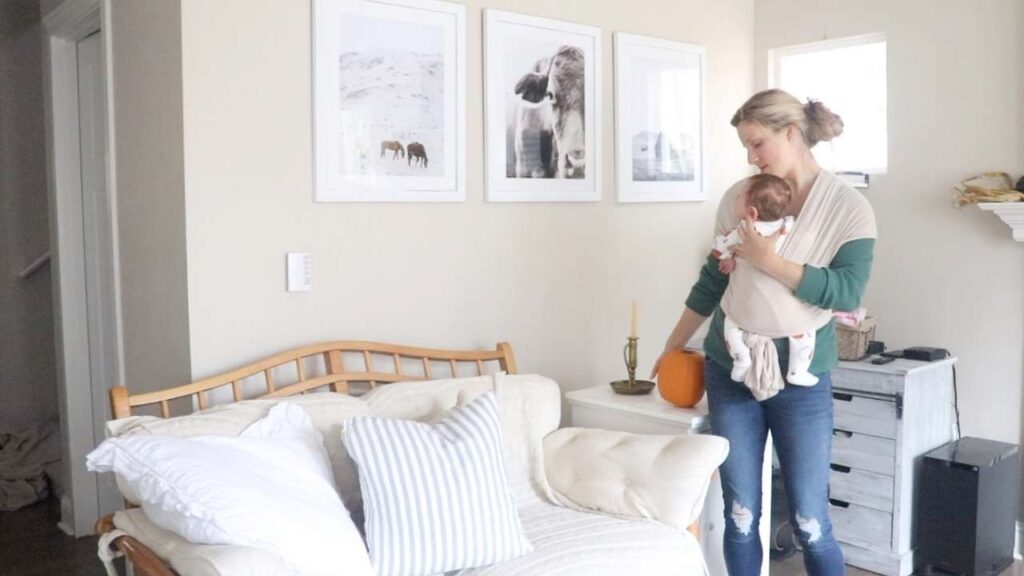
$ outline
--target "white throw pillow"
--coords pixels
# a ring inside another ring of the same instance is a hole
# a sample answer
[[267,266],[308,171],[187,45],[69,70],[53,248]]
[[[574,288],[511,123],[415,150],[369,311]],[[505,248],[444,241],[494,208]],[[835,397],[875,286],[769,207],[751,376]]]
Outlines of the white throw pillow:
[[87,457],[87,467],[94,472],[115,471],[130,487],[152,522],[194,543],[243,545],[269,549],[279,554],[295,573],[309,576],[335,574],[368,576],[374,573],[361,538],[336,490],[321,436],[304,410],[286,401],[271,408],[267,416],[245,429],[239,437],[205,436],[182,438],[163,436],[132,436],[108,439]]
[[529,552],[532,548],[525,536],[509,490],[497,397],[488,391],[464,406],[456,408],[435,424],[380,417],[352,417],[345,424],[345,443],[350,455],[357,463],[364,504],[366,538],[371,559],[381,576],[413,576],[438,573],[501,562]]

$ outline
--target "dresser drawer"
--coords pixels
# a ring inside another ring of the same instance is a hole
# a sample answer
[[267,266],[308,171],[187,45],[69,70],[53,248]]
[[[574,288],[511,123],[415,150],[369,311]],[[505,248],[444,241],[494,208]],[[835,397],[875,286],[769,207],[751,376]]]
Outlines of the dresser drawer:
[[881,373],[876,371],[836,368],[830,372],[833,389],[843,389],[842,391],[856,391],[895,396],[903,392],[903,375]]
[[894,475],[896,446],[895,440],[838,429],[834,429],[833,434],[831,463],[890,476]]
[[833,463],[829,475],[829,494],[830,498],[863,506],[885,512],[892,512],[894,501],[894,477],[849,467]]
[[840,541],[871,548],[889,550],[892,546],[892,514],[851,503],[830,497],[829,504],[829,515],[832,523],[835,538]]
[[833,395],[834,419],[834,428],[895,439],[897,428],[897,413],[895,401],[871,398],[839,391],[835,391]]

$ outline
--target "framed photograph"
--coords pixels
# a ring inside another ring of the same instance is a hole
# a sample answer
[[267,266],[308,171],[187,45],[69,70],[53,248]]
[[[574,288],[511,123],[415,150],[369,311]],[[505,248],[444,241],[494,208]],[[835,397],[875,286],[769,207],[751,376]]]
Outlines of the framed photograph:
[[489,9],[485,11],[485,71],[486,197],[488,201],[598,201],[601,197],[601,35],[599,28]]
[[619,202],[703,201],[707,198],[705,168],[706,162],[704,109],[705,47],[623,33],[615,33],[615,83],[616,167]]
[[313,0],[313,60],[315,200],[324,202],[459,201],[465,200],[466,78],[465,53],[465,6],[435,0]]

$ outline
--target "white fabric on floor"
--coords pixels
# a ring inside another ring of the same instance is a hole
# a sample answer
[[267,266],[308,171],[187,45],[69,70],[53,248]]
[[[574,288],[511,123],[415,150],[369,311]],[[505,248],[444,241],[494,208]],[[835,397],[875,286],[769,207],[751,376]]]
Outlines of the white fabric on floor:
[[45,471],[48,466],[60,460],[60,447],[57,425],[52,422],[44,422],[15,430],[0,430],[0,511],[12,511],[32,504],[46,497],[48,493]]

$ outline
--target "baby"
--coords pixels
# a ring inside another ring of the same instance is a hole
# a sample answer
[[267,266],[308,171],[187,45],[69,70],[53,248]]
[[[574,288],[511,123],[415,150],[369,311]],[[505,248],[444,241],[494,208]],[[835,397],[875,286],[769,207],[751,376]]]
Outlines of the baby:
[[[781,233],[774,247],[777,251],[785,234],[793,227],[793,217],[783,215],[791,200],[792,192],[785,180],[769,174],[759,174],[749,178],[746,190],[738,196],[735,207],[736,215],[742,225],[744,219],[750,219],[756,232],[766,237]],[[813,386],[819,379],[808,371],[814,353],[815,341],[815,331],[811,331],[789,336],[789,369],[785,379],[791,384],[803,386]],[[731,376],[734,381],[743,382],[752,363],[750,350],[744,341],[745,331],[726,314],[724,321],[724,337],[734,362]],[[736,265],[731,248],[740,242],[739,225],[726,234],[715,237],[712,252],[720,262],[720,268],[723,273],[730,274]]]

